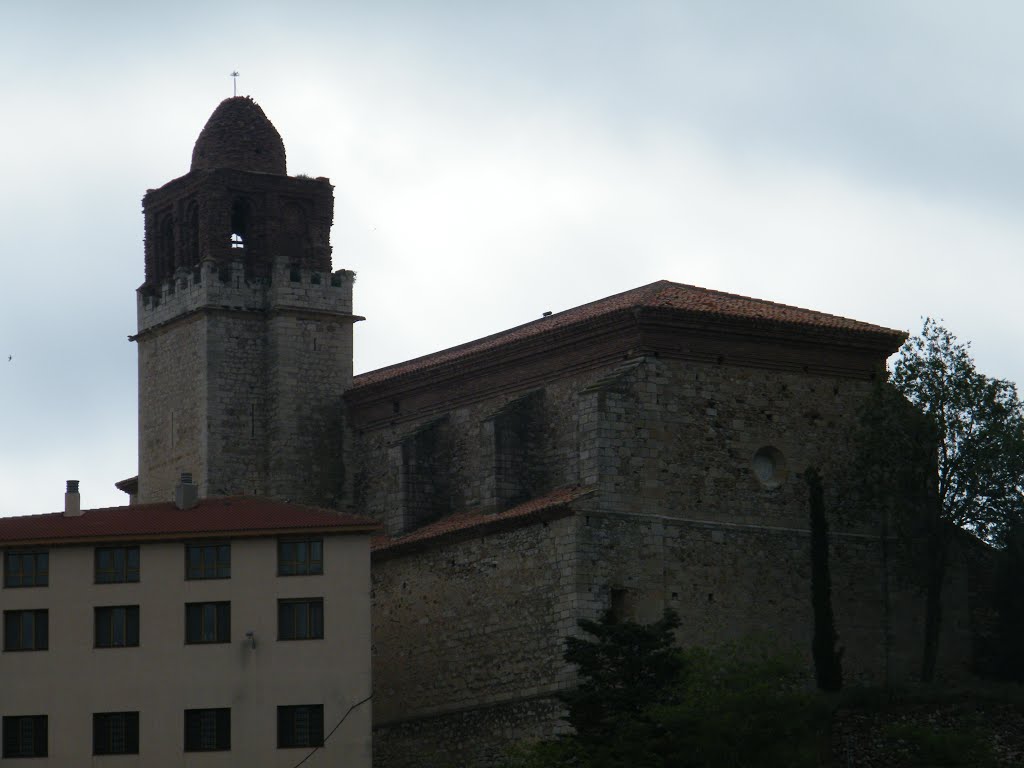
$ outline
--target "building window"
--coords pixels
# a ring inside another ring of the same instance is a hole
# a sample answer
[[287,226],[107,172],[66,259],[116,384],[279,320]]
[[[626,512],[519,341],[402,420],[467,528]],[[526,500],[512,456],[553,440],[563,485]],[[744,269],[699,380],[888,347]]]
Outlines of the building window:
[[452,444],[449,421],[446,417],[421,427],[402,441],[400,448],[400,463],[398,475],[399,495],[399,504],[390,527],[393,533],[407,532],[423,526],[448,514],[453,508],[452,480],[454,476],[452,465]]
[[45,608],[38,610],[20,610],[4,611],[4,651],[19,651],[46,650],[48,646],[48,612]]
[[139,717],[138,712],[115,712],[113,713],[94,713],[93,718],[93,755],[121,754],[139,754]]
[[223,643],[230,642],[230,602],[209,602],[207,603],[189,603],[185,605],[186,628],[186,643],[192,644],[205,643]]
[[7,551],[5,557],[4,587],[23,587],[48,586],[48,551]]
[[139,606],[134,606],[95,607],[95,647],[100,648],[139,646]]
[[278,541],[278,576],[306,575],[317,575],[323,573],[323,539],[290,539]]
[[211,544],[192,544],[186,545],[186,578],[191,580],[230,578],[231,549],[229,543],[213,543]]
[[324,635],[323,618],[323,601],[320,597],[313,599],[291,599],[278,601],[278,640],[286,640],[322,639]]
[[493,416],[494,448],[494,501],[496,510],[504,510],[540,495],[549,488],[544,450],[545,428],[543,390],[537,390],[507,404]]
[[138,582],[140,573],[140,555],[138,546],[122,546],[118,547],[98,547],[95,551],[95,583],[113,583]]
[[184,750],[188,752],[230,750],[231,712],[229,708],[219,708],[217,709],[201,709],[185,710]]
[[43,757],[48,756],[47,745],[47,715],[34,715],[32,716],[4,716],[2,720],[3,742],[3,748],[2,753],[4,758]]
[[297,706],[278,706],[277,711],[278,733],[278,748],[307,747],[318,747],[323,745],[323,705],[299,705]]

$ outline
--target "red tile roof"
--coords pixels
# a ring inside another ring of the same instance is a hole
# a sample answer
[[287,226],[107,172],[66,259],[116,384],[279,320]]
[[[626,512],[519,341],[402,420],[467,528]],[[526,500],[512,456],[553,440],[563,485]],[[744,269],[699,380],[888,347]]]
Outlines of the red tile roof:
[[380,527],[373,520],[323,509],[253,497],[234,496],[201,499],[195,507],[182,510],[167,502],[85,510],[82,515],[67,517],[60,513],[0,518],[0,546],[27,543],[72,543],[79,541],[152,538],[274,535],[289,531],[314,531],[328,533],[372,532]]
[[848,335],[864,335],[887,338],[896,348],[906,337],[907,333],[851,319],[773,302],[667,281],[660,281],[614,295],[451,348],[356,376],[353,387],[367,386],[470,356],[474,354],[617,313],[639,309],[668,310],[694,318],[748,321],[755,325],[831,331]]
[[572,486],[558,489],[542,496],[522,503],[505,511],[494,513],[483,513],[479,512],[454,514],[404,535],[396,536],[377,536],[372,539],[371,550],[375,555],[386,552],[406,551],[424,543],[460,534],[480,535],[521,525],[544,521],[571,514],[570,503],[595,492],[595,488]]

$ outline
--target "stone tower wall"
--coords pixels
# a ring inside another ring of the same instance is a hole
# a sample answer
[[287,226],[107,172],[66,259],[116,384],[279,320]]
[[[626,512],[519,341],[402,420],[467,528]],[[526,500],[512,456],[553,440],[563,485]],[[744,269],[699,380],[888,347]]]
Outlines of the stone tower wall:
[[138,501],[143,502],[172,500],[174,484],[182,471],[194,471],[198,482],[205,488],[205,480],[198,477],[207,452],[206,430],[207,414],[207,322],[201,315],[195,314],[183,319],[174,326],[155,329],[138,348],[138,434],[139,480]]
[[340,413],[340,395],[351,381],[352,274],[345,272],[329,273],[280,267],[267,278],[247,278],[244,262],[236,261],[226,267],[209,260],[200,269],[183,273],[174,281],[163,285],[159,296],[141,288],[138,295],[139,335],[140,502],[168,499],[180,471],[192,471],[203,495],[254,494],[334,506],[342,496],[341,445],[338,419],[330,420],[329,413]]

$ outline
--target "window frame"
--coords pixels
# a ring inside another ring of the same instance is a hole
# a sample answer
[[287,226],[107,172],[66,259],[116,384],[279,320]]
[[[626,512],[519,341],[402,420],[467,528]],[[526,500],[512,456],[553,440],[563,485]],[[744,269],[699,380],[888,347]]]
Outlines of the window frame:
[[[139,545],[116,545],[114,546],[97,546],[94,551],[94,584],[139,583],[141,573],[141,554]],[[116,564],[116,553],[114,562],[109,570],[110,578],[100,578],[100,562],[101,552],[122,553],[122,561],[120,570]],[[129,561],[133,552],[135,561],[134,572]]]
[[[4,550],[4,588],[20,588],[43,587],[49,586],[49,550],[35,548],[22,550],[18,549]],[[33,576],[32,583],[24,583],[25,570],[23,565],[17,571],[20,583],[12,583],[11,558],[18,558],[21,564],[23,558],[30,556],[35,558],[32,572]],[[40,570],[38,558],[44,558],[44,567]]]
[[[229,541],[204,542],[186,542],[185,547],[185,580],[210,580],[231,578],[231,545]],[[199,567],[200,571],[194,574],[191,570],[190,552],[194,549],[200,550],[200,560]],[[226,573],[221,573],[220,551],[224,547],[227,551]],[[213,550],[213,561],[212,568],[208,565],[202,551],[207,549]],[[213,570],[212,576],[207,572]]]
[[[185,752],[198,752],[229,751],[231,747],[231,708],[226,708],[184,709],[184,734],[183,743]],[[213,718],[215,746],[202,746],[202,719],[205,715]],[[198,743],[190,742],[190,734],[198,734]]]
[[[314,575],[323,575],[323,561],[324,541],[322,537],[291,537],[278,539],[277,548],[277,576],[282,577]],[[300,558],[297,550],[288,560],[284,556],[284,550],[288,547],[297,547],[306,546],[305,556]],[[313,558],[313,546],[319,551],[319,558]]]
[[[94,648],[119,648],[138,647],[140,643],[140,611],[138,605],[118,605],[114,606],[94,606]],[[122,631],[124,642],[119,643],[114,642],[115,631],[114,622],[120,609],[124,611]],[[101,617],[106,617],[109,642],[104,644],[100,642]],[[134,637],[132,637],[131,629],[134,629]]]
[[[277,749],[322,747],[324,743],[324,709],[322,704],[306,704],[304,705],[286,705],[277,707]],[[308,717],[307,737],[304,741],[296,737],[296,715],[301,713]]]
[[[2,737],[2,758],[7,759],[43,757],[48,757],[48,720],[47,715],[15,715],[2,717]],[[25,750],[21,740],[21,728],[26,721],[30,722],[32,730],[32,751]],[[18,749],[14,751],[9,750],[9,746],[15,738]],[[11,733],[10,729],[18,729],[18,734]]]
[[[139,754],[139,711],[134,711],[93,713],[93,755]],[[114,749],[112,733],[112,727],[119,717],[124,731],[124,749]]]
[[[23,652],[48,650],[48,609],[14,609],[3,611],[3,652]],[[23,619],[28,615],[32,615],[32,641],[30,646],[21,644],[24,633]],[[8,642],[10,638],[9,621],[18,620],[17,637],[18,642],[14,645]],[[42,632],[41,634],[39,618],[42,618]]]
[[[278,600],[278,627],[277,640],[282,641],[324,640],[324,622],[323,597],[317,598],[283,598]],[[305,633],[297,632],[298,626],[294,612],[290,622],[286,622],[284,613],[289,606],[306,605]],[[286,633],[284,628],[290,625],[290,631]],[[317,617],[314,607],[319,609]],[[319,634],[315,633],[318,628]]]
[[[198,645],[227,643],[231,642],[231,601],[203,601],[185,603],[185,645]],[[208,606],[213,607],[213,639],[203,639],[207,616],[205,610]],[[198,619],[200,623],[198,630],[198,639],[192,639],[192,620],[193,614],[190,609],[194,610],[198,609]]]

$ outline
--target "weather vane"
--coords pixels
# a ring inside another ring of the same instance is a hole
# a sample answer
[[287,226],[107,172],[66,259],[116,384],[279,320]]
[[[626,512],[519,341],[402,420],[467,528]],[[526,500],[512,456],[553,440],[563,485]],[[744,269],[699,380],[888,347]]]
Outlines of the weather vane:
[[237,98],[237,79],[240,73],[236,70],[231,72],[231,76],[233,79],[233,96]]

